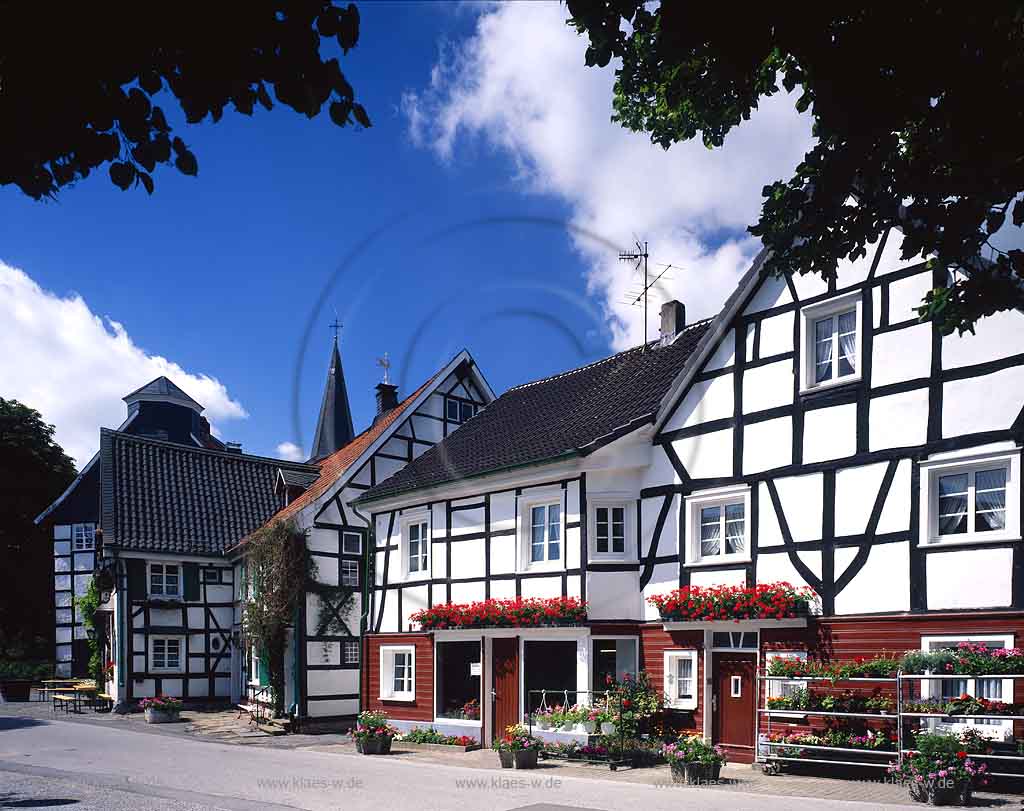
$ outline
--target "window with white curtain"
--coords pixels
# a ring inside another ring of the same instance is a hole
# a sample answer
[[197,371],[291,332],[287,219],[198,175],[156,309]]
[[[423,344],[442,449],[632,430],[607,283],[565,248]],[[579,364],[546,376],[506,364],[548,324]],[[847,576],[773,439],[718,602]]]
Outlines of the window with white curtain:
[[670,650],[664,652],[664,693],[666,706],[675,709],[697,709],[697,650]]
[[931,544],[980,542],[988,540],[1011,540],[1020,538],[1019,500],[1018,496],[1019,454],[1013,453],[976,458],[930,460],[922,464],[928,494],[922,501],[926,513],[922,519],[922,542]]
[[430,540],[428,522],[416,520],[404,525],[405,557],[406,575],[421,575],[427,572],[428,566]]
[[165,672],[182,672],[183,637],[169,637],[155,636],[150,638],[150,670]]
[[552,504],[532,506],[529,513],[530,517],[530,552],[529,559],[531,563],[550,561],[557,561],[561,559],[561,506],[558,502]]
[[744,486],[690,496],[686,502],[690,542],[687,546],[687,562],[691,564],[705,564],[750,559],[749,528],[749,488]]
[[806,391],[854,381],[860,378],[861,297],[859,292],[846,295],[803,308],[802,315],[803,349],[805,357],[802,390]]
[[391,700],[413,700],[415,696],[415,648],[411,646],[380,646],[380,698]]

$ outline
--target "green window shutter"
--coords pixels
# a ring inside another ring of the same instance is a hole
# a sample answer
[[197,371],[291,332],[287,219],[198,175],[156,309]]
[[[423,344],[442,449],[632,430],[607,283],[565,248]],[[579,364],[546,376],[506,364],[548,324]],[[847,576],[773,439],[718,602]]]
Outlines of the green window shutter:
[[148,592],[146,577],[146,561],[139,559],[126,559],[128,582],[128,587],[131,598],[136,599],[145,598]]
[[183,566],[184,580],[184,600],[191,602],[199,601],[200,597],[199,565],[195,563],[185,563]]
[[267,656],[265,652],[261,652],[258,661],[258,680],[260,685],[263,686],[269,685],[269,672]]

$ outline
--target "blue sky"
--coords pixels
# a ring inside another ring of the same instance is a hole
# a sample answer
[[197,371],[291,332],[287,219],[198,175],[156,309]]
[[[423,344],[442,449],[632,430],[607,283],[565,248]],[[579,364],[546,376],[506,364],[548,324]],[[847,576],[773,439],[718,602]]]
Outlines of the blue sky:
[[[341,63],[375,125],[364,131],[338,129],[325,116],[311,122],[284,108],[180,129],[201,164],[198,179],[158,170],[155,195],[116,189],[102,173],[65,192],[56,203],[36,203],[11,187],[0,189],[0,262],[27,275],[5,289],[16,326],[0,342],[0,396],[16,397],[40,409],[81,463],[98,442],[98,424],[116,425],[124,411],[117,399],[163,364],[182,371],[180,383],[205,405],[223,438],[240,441],[248,452],[274,455],[281,442],[309,442],[323,382],[335,307],[343,321],[342,354],[357,431],[372,418],[376,357],[388,351],[401,392],[407,393],[464,346],[473,353],[495,391],[588,362],[639,340],[642,328],[637,311],[619,306],[630,272],[614,261],[614,246],[628,247],[633,235],[650,238],[654,258],[686,266],[662,297],[683,296],[693,316],[712,314],[756,248],[742,230],[755,215],[762,183],[790,169],[808,143],[806,124],[786,107],[767,113],[759,144],[756,124],[728,159],[681,147],[666,153],[609,123],[611,75],[584,67],[581,41],[562,25],[563,6],[510,7],[363,3],[360,45]],[[293,381],[298,374],[299,425],[293,421]],[[606,244],[581,235],[598,232]]]

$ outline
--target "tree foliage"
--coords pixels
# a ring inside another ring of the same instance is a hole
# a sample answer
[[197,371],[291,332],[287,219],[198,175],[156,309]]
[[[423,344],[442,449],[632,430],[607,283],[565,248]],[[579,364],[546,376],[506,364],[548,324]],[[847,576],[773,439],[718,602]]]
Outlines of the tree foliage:
[[368,128],[371,121],[335,58],[321,58],[321,40],[335,40],[344,54],[357,45],[360,18],[355,5],[336,6],[329,0],[251,0],[244,3],[189,3],[166,8],[152,20],[145,19],[146,10],[134,3],[0,3],[0,154],[0,185],[14,184],[32,198],[52,197],[61,189],[107,164],[111,181],[123,190],[140,185],[152,194],[157,164],[172,165],[185,175],[197,175],[199,163],[182,138],[176,134],[158,101],[180,106],[188,123],[220,120],[226,107],[251,117],[257,104],[270,111],[275,100],[312,119],[327,105],[331,121],[343,127],[353,122]]
[[54,440],[54,427],[44,422],[39,412],[17,401],[0,398],[0,541],[0,571],[17,572],[0,594],[0,639],[17,646],[28,656],[44,655],[52,659],[53,650],[50,644],[37,642],[36,637],[52,638],[52,546],[41,529],[34,524],[34,519],[68,487],[76,475],[74,463]]
[[266,659],[275,715],[283,716],[287,664],[285,658],[288,633],[299,616],[299,610],[307,592],[316,594],[319,600],[318,635],[351,633],[344,622],[354,602],[354,591],[346,586],[333,586],[319,582],[317,565],[307,551],[305,534],[290,521],[277,520],[258,530],[249,537],[245,546],[247,599],[243,611],[243,625],[248,643],[256,648]]
[[1020,228],[1024,219],[1024,140],[1020,136],[1024,119],[1024,3],[967,4],[945,0],[911,0],[896,4],[752,4],[738,8],[716,3],[666,2],[653,6],[640,0],[568,0],[572,25],[590,37],[585,63],[603,66],[618,58],[612,119],[665,147],[700,136],[707,148],[720,147],[729,131],[749,118],[763,97],[796,90],[796,109],[811,112],[817,142],[790,178],[766,185],[760,221],[750,229],[772,252],[766,267],[778,273],[816,273],[826,278],[835,274],[839,259],[864,257],[867,246],[894,226],[903,230],[903,258],[929,257],[944,267],[970,269],[953,284],[931,291],[921,309],[922,316],[935,317],[945,332],[971,330],[978,318],[1023,304],[1024,251],[997,251],[989,240],[1008,220]]

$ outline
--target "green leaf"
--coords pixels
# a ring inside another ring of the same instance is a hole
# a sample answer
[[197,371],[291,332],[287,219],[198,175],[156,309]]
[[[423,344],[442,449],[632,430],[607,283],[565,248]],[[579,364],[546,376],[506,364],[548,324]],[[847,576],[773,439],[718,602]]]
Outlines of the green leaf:
[[332,121],[339,126],[346,126],[353,106],[350,102],[343,101],[332,102],[329,108],[329,114]]
[[365,128],[370,128],[372,125],[367,113],[366,112],[364,107],[360,104],[357,103],[353,105],[352,110],[354,116],[358,123]]
[[195,156],[189,151],[185,150],[176,157],[175,162],[175,166],[184,174],[191,176],[197,175],[198,167]]
[[124,162],[116,162],[111,164],[109,171],[110,178],[114,184],[123,190],[127,190],[135,177],[136,172],[133,166]]

